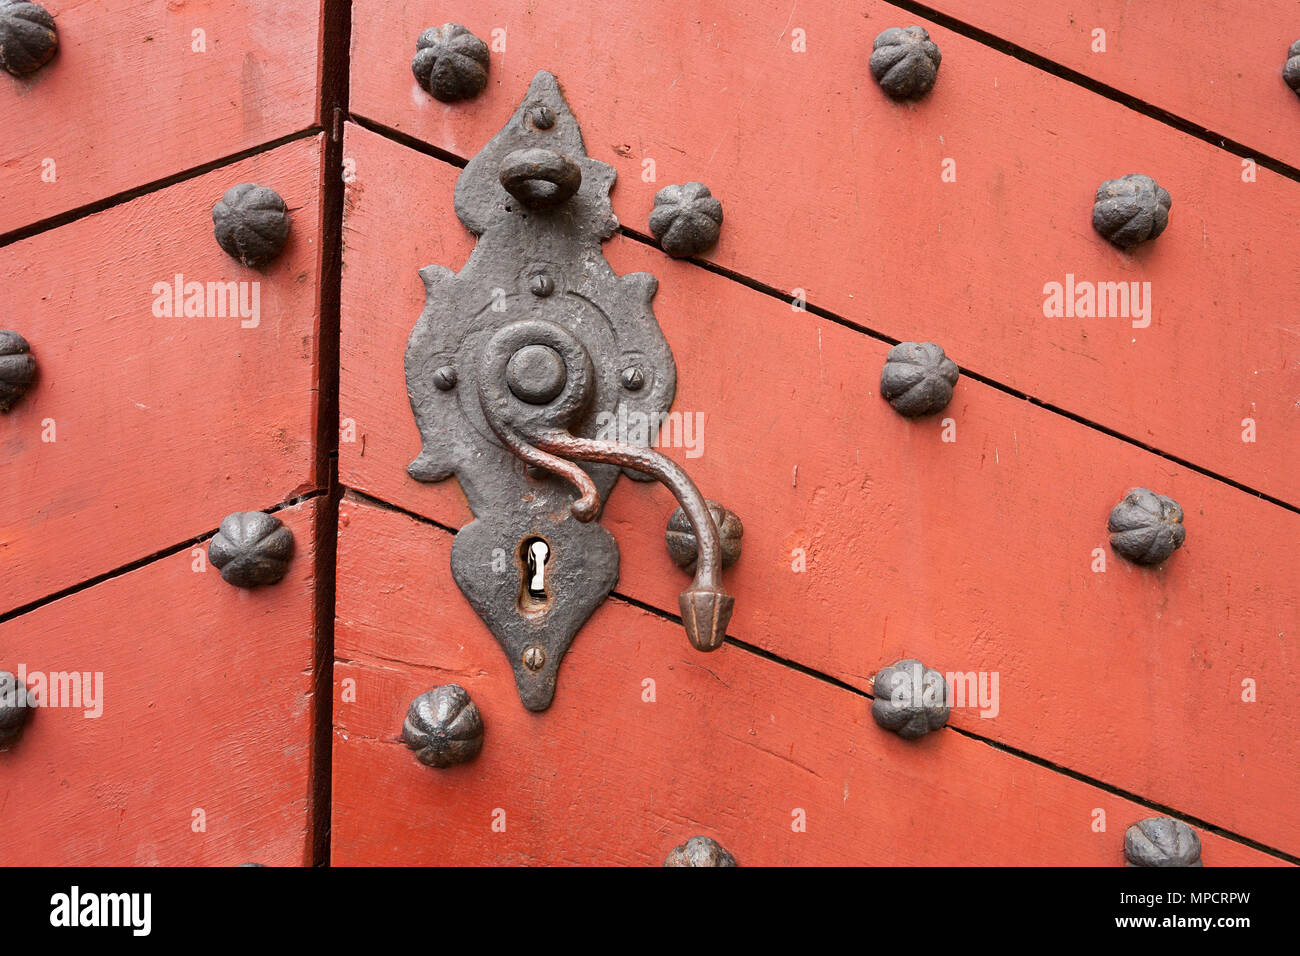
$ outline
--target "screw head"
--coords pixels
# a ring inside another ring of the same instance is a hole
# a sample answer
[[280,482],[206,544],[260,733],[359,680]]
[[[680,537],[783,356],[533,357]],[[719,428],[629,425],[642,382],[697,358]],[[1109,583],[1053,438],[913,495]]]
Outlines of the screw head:
[[536,671],[540,670],[545,666],[546,656],[545,652],[540,646],[534,645],[527,648],[523,653],[522,660],[525,666],[532,671]]
[[434,371],[432,378],[435,387],[442,391],[448,391],[456,386],[458,379],[458,374],[456,370],[453,366],[448,365],[440,367]]
[[539,106],[532,109],[529,115],[532,125],[539,130],[550,130],[554,125],[556,120],[556,116],[554,112],[550,107],[544,106]]
[[530,284],[530,290],[535,297],[543,298],[548,297],[554,292],[555,286],[553,278],[546,274],[538,274],[533,277]]
[[636,366],[630,366],[622,371],[621,376],[621,380],[623,387],[630,391],[638,391],[644,387],[645,381],[645,376],[642,370]]

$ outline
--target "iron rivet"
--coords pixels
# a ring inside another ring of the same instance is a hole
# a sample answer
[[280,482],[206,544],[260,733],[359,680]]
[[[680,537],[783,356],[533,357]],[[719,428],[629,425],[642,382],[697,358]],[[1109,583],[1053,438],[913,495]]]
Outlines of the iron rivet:
[[51,15],[42,7],[26,0],[0,0],[0,65],[14,76],[22,76],[35,72],[55,55],[58,47],[57,28]]
[[1143,820],[1129,827],[1125,835],[1124,852],[1129,867],[1201,867],[1201,841],[1195,831],[1185,823],[1168,817],[1151,817]]
[[1167,226],[1172,199],[1168,191],[1159,186],[1151,177],[1140,174],[1131,174],[1103,182],[1097,189],[1092,218],[1094,228],[1111,243],[1123,249],[1127,249],[1143,241],[1157,237]]
[[688,182],[681,185],[669,185],[658,191],[654,199],[654,207],[649,217],[650,229],[665,251],[672,257],[683,258],[699,254],[713,247],[718,240],[723,219],[722,205],[701,182]]
[[458,381],[458,374],[455,368],[450,365],[445,365],[438,368],[433,372],[432,381],[436,388],[442,391],[448,391],[455,387]]
[[[675,563],[689,573],[694,573],[698,550],[696,537],[683,508],[678,507],[669,518],[665,535],[668,552]],[[743,532],[743,525],[738,516],[716,502],[706,499],[706,505],[717,529],[720,541],[723,569],[732,566],[740,557]]]
[[1288,50],[1288,58],[1283,69],[1283,77],[1288,86],[1298,94],[1300,94],[1300,40],[1296,40]]
[[638,391],[644,387],[645,381],[645,377],[642,369],[636,366],[629,366],[622,371],[621,376],[621,382],[624,388],[630,391]]
[[545,652],[540,646],[534,645],[527,648],[524,652],[522,658],[523,663],[529,670],[536,671],[540,670],[545,666],[546,656]]
[[696,836],[691,838],[684,844],[673,849],[665,860],[664,867],[734,867],[738,865],[734,857],[713,839],[703,836]]
[[250,267],[258,267],[275,259],[283,249],[290,229],[290,219],[286,203],[275,190],[250,183],[245,183],[231,187],[212,209],[215,236],[220,247],[229,255]]
[[933,343],[904,342],[891,348],[887,354],[881,377],[881,394],[897,412],[906,417],[916,417],[942,411],[952,399],[953,388],[959,378],[959,370],[955,363],[947,357],[941,347]]
[[870,72],[887,94],[897,99],[918,99],[933,87],[941,60],[940,50],[923,27],[913,25],[906,28],[888,28],[875,38],[869,62]]
[[1138,564],[1149,565],[1160,564],[1184,544],[1186,534],[1183,510],[1175,500],[1142,487],[1128,492],[1122,501],[1115,506],[1109,517],[1107,526],[1112,548],[1123,557]]
[[15,675],[6,671],[0,671],[0,750],[7,749],[20,735],[31,714],[33,702],[26,687],[19,683]]
[[0,413],[7,412],[28,390],[35,377],[36,365],[30,353],[30,346],[23,336],[12,330],[0,330]]
[[546,274],[538,274],[533,277],[531,281],[530,288],[532,294],[540,298],[549,297],[554,291],[555,286],[552,277]]
[[402,730],[401,739],[423,764],[438,768],[445,768],[468,761],[480,753],[484,738],[484,726],[479,710],[462,685],[454,683],[435,687],[415,698],[410,705]]
[[534,127],[540,130],[549,130],[554,126],[556,119],[556,114],[550,107],[544,106],[539,106],[534,108],[530,112],[530,119]]
[[441,26],[428,28],[421,33],[417,41],[417,50],[411,64],[413,73],[421,87],[441,102],[454,102],[474,98],[485,88],[490,57],[488,46],[465,27],[454,23],[446,23]]
[[873,684],[873,701],[871,711],[874,720],[881,727],[894,732],[904,739],[916,739],[945,725],[949,715],[950,690],[943,675],[934,669],[926,668],[918,659],[904,659],[876,673]]
[[294,550],[293,534],[277,517],[261,512],[232,513],[222,521],[219,530],[210,543],[208,553],[210,563],[221,571],[222,578],[228,583],[241,588],[249,588],[277,583],[284,577]]

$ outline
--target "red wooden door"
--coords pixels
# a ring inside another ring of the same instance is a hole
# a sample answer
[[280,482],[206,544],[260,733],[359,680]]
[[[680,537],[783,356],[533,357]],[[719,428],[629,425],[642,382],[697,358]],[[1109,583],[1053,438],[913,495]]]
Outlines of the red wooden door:
[[[881,0],[805,10],[765,0],[675,3],[309,0],[51,3],[60,52],[36,72],[0,83],[11,134],[0,148],[0,325],[29,341],[37,378],[0,421],[0,666],[32,687],[76,673],[103,692],[79,707],[38,706],[0,758],[0,825],[31,835],[0,850],[6,864],[654,864],[695,835],[713,838],[742,864],[1121,865],[1130,824],[1170,816],[1198,833],[1206,866],[1300,863],[1300,716],[1287,691],[1300,674],[1292,643],[1300,616],[1300,357],[1293,230],[1300,213],[1300,100],[1282,78],[1296,26],[1276,2],[1238,18],[1228,4],[1009,4],[937,0],[927,20]],[[459,480],[417,481],[407,469],[423,448],[403,356],[426,299],[425,266],[462,271],[479,241],[456,213],[457,178],[513,116],[539,69],[555,74],[592,159],[613,169],[614,232],[600,249],[616,273],[656,276],[653,311],[676,362],[675,412],[692,420],[695,440],[660,448],[743,522],[742,557],[722,578],[736,602],[723,647],[705,655],[686,642],[677,597],[690,580],[667,553],[664,526],[678,502],[661,484],[619,480],[599,517],[619,546],[618,582],[564,655],[550,707],[525,709],[507,656],[452,577],[452,540],[475,516]],[[401,738],[412,700],[448,683],[464,688],[485,724],[481,753],[443,770],[422,765]],[[878,671],[917,658],[962,691],[941,729],[906,740],[872,719]],[[223,519],[235,512],[270,512],[293,534],[294,553],[278,583],[234,587],[208,559]],[[288,242],[269,264],[245,265],[215,242],[212,206],[241,182],[274,188],[289,211]],[[881,370],[898,342],[936,342],[961,369],[951,401],[935,415],[905,419],[882,397]],[[1098,185],[1134,171],[1152,176],[1174,198],[1164,233],[1126,251],[1107,242],[1090,224]],[[1179,502],[1187,541],[1156,567],[1127,562],[1107,540],[1110,510],[1138,486]],[[451,103],[430,96],[411,68],[422,30],[457,22],[483,41],[481,93]],[[659,189],[702,181],[726,211],[717,244],[685,259],[666,256],[648,222]],[[867,66],[877,34],[920,23],[943,53],[933,90],[915,101],[887,97]],[[184,309],[186,281],[258,289],[257,321]],[[1121,315],[1082,307],[1074,291],[1132,291]]]

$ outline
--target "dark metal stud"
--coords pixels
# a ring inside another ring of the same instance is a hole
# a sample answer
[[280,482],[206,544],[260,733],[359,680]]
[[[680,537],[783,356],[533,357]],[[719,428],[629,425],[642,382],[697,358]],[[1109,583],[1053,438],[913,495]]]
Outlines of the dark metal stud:
[[232,513],[222,521],[219,530],[209,545],[209,562],[221,571],[222,578],[232,585],[243,588],[274,584],[284,577],[294,550],[293,533],[275,516],[260,512]]
[[35,377],[36,364],[30,353],[29,343],[17,332],[9,330],[0,330],[0,413],[7,412],[28,390]]
[[42,7],[27,0],[0,0],[0,65],[14,76],[22,76],[35,72],[55,55],[58,47],[57,28],[51,15]]
[[417,41],[417,50],[412,62],[412,70],[421,87],[442,102],[454,102],[474,98],[485,88],[490,57],[488,45],[464,27],[453,22],[423,30]]
[[1127,249],[1145,240],[1153,239],[1162,233],[1167,226],[1172,200],[1169,192],[1161,187],[1151,177],[1141,174],[1130,174],[1117,179],[1107,180],[1098,187],[1092,217],[1094,228],[1111,243],[1123,249]]
[[1195,831],[1185,823],[1168,817],[1151,817],[1143,820],[1129,827],[1125,835],[1124,851],[1128,867],[1201,867],[1201,841]]
[[530,290],[535,297],[542,298],[546,298],[553,294],[555,288],[554,279],[546,274],[543,273],[533,276],[530,282]]
[[458,374],[455,368],[449,365],[439,367],[435,370],[432,376],[433,383],[438,390],[443,391],[448,391],[455,387],[458,381]]
[[905,28],[889,27],[875,38],[869,64],[870,71],[881,87],[892,97],[899,99],[918,99],[933,87],[941,60],[940,50],[924,28],[916,25]]
[[10,744],[18,738],[31,715],[33,704],[27,688],[18,681],[14,674],[6,671],[0,671],[0,750],[7,749]]
[[1298,40],[1289,47],[1288,58],[1283,69],[1283,77],[1288,86],[1299,95],[1300,93],[1300,40]]
[[629,366],[622,371],[620,378],[622,386],[630,391],[638,391],[644,387],[645,383],[645,375],[641,368],[634,366]]
[[669,185],[659,190],[654,199],[654,207],[649,217],[650,229],[665,251],[674,258],[684,258],[702,253],[713,247],[718,240],[723,219],[722,205],[701,182],[689,182],[679,185]]
[[403,725],[401,738],[423,764],[438,768],[444,768],[469,761],[481,751],[484,737],[484,726],[478,709],[462,685],[453,683],[434,687],[413,700]]
[[940,672],[926,667],[919,660],[905,659],[881,670],[874,678],[872,716],[878,725],[894,732],[906,739],[915,739],[944,726],[948,720],[950,692],[945,679]]
[[557,117],[554,110],[547,106],[543,105],[535,108],[529,114],[530,120],[534,127],[540,130],[549,130],[554,126]]
[[1111,547],[1124,557],[1138,564],[1149,565],[1160,564],[1184,544],[1186,532],[1183,523],[1183,510],[1175,500],[1142,487],[1130,491],[1112,511],[1108,520]]
[[539,671],[545,666],[546,656],[544,649],[536,644],[526,649],[523,656],[523,662],[528,669],[532,671]]
[[[697,542],[688,517],[680,506],[673,512],[668,521],[665,538],[669,554],[674,562],[689,573],[694,573],[697,556]],[[729,568],[740,558],[743,532],[743,525],[739,517],[716,502],[706,499],[707,508],[718,532],[722,553],[722,568]]]
[[682,845],[675,848],[669,853],[664,863],[664,867],[734,867],[738,865],[734,857],[713,839],[703,836],[695,836]]
[[275,190],[250,183],[244,183],[231,188],[213,208],[212,215],[216,239],[223,250],[246,266],[257,267],[270,262],[280,254],[286,241],[290,226],[288,209],[283,199]]
[[941,347],[933,343],[904,342],[890,349],[881,376],[881,394],[898,413],[910,418],[935,413],[945,408],[951,400],[959,374],[958,366],[947,357]]

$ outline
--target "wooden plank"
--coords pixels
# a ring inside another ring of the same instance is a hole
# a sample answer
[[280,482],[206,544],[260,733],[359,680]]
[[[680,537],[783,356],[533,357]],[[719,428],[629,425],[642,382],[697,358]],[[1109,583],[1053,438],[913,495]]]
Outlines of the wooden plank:
[[[1300,289],[1290,237],[1300,216],[1300,184],[1264,170],[1246,184],[1240,158],[942,28],[930,30],[945,54],[939,84],[920,105],[896,105],[878,89],[865,66],[872,37],[883,28],[917,19],[878,1],[802,13],[774,0],[716,7],[684,24],[675,8],[585,0],[523,9],[502,0],[444,3],[436,13],[489,37],[494,27],[507,30],[506,52],[493,55],[487,91],[471,103],[442,105],[421,92],[405,62],[392,57],[393,36],[416,37],[431,11],[358,0],[354,8],[351,107],[356,114],[463,157],[471,156],[506,122],[538,67],[557,74],[578,116],[591,154],[617,169],[614,208],[624,225],[645,234],[654,191],[669,182],[704,180],[724,204],[727,224],[709,260],[898,340],[937,340],[964,367],[1269,495],[1300,505],[1297,450],[1300,335],[1290,317]],[[1125,255],[1094,234],[1090,221],[1095,189],[1103,180],[1135,171],[1150,173],[1173,194],[1172,226],[1155,242]],[[1045,288],[1067,280],[1149,283],[1150,315],[1109,318],[1045,317]],[[791,50],[793,28],[807,31],[808,53]],[[1243,443],[1243,419],[1255,421],[1256,441]],[[656,182],[643,182],[644,161],[653,159]],[[955,182],[943,182],[946,159],[955,162]]]
[[27,866],[94,865],[302,865],[311,863],[311,753],[313,718],[314,561],[316,501],[278,512],[295,536],[296,553],[285,579],[275,586],[249,591],[226,585],[214,567],[197,574],[189,548],[0,624],[0,666],[15,673],[22,664],[30,675],[77,671],[103,675],[96,717],[86,717],[86,707],[38,708],[14,748],[0,756],[0,825],[9,836],[0,852],[0,863]]
[[[944,442],[941,418],[912,423],[897,416],[876,392],[887,345],[687,264],[667,261],[642,244],[618,237],[604,247],[618,273],[651,269],[662,279],[655,309],[679,364],[677,411],[704,414],[702,457],[665,449],[690,471],[706,494],[734,508],[745,522],[744,558],[726,578],[738,601],[730,635],[865,689],[876,668],[915,655],[946,672],[998,672],[1002,704],[996,717],[958,712],[956,725],[1291,852],[1300,851],[1300,822],[1285,810],[1285,794],[1300,783],[1300,721],[1285,692],[1300,674],[1300,660],[1288,649],[1300,612],[1300,584],[1293,557],[1300,536],[1300,516],[978,382],[962,380],[950,409],[956,441]],[[357,160],[358,181],[349,190],[343,296],[341,412],[357,439],[339,446],[342,483],[455,528],[471,517],[454,480],[425,486],[404,470],[420,449],[400,367],[407,335],[424,302],[417,268],[430,262],[460,267],[472,243],[449,214],[455,169],[361,131],[349,130],[347,149]],[[614,489],[603,520],[620,541],[620,592],[675,614],[684,577],[667,558],[662,533],[674,502],[661,488],[624,482]],[[1109,551],[1105,529],[1108,512],[1130,486],[1148,486],[1178,498],[1187,513],[1188,544],[1161,570],[1136,569]],[[405,646],[382,655],[421,665],[434,663]],[[1247,678],[1260,688],[1255,704],[1240,700]],[[1106,572],[1094,573],[1095,548],[1107,559]],[[446,561],[433,561],[430,573],[444,574]]]
[[322,0],[275,0],[250,4],[237,0],[93,0],[86,2],[50,1],[46,6],[55,17],[61,46],[55,60],[23,80],[7,76],[0,86],[0,113],[6,118],[6,134],[0,148],[0,234],[155,181],[312,126],[317,120]]
[[[317,487],[316,410],[321,151],[322,136],[276,149],[0,250],[0,283],[9,293],[4,323],[26,336],[38,363],[38,381],[0,423],[0,577],[0,613],[214,529],[228,512],[265,508]],[[248,180],[275,187],[292,210],[292,229],[282,256],[263,271],[246,268],[220,250],[212,236],[211,207],[230,185]],[[156,283],[172,286],[178,273],[188,282],[239,282],[249,317],[158,317]]]
[[[335,674],[332,857],[335,865],[660,864],[670,849],[696,833],[714,836],[745,865],[1122,865],[1123,830],[1152,810],[946,729],[911,744],[874,726],[865,698],[734,647],[726,647],[706,659],[688,649],[677,625],[618,600],[607,601],[566,656],[555,704],[541,715],[524,711],[500,651],[457,592],[446,570],[451,535],[392,511],[345,499],[341,507]],[[483,714],[487,734],[481,756],[469,764],[437,772],[421,765],[397,738],[409,701],[432,685],[455,681],[467,688]],[[1279,860],[1209,832],[1202,832],[1206,865],[1270,865]],[[792,828],[802,810],[806,832]],[[1104,812],[1105,833],[1091,827]]]
[[1280,76],[1289,48],[1300,36],[1293,0],[1260,0],[1246,4],[1218,0],[1189,6],[1176,0],[1157,0],[1136,4],[1119,0],[1049,0],[1027,4],[1011,4],[990,0],[931,0],[926,5],[1160,108],[1294,166],[1300,166],[1300,105]]

